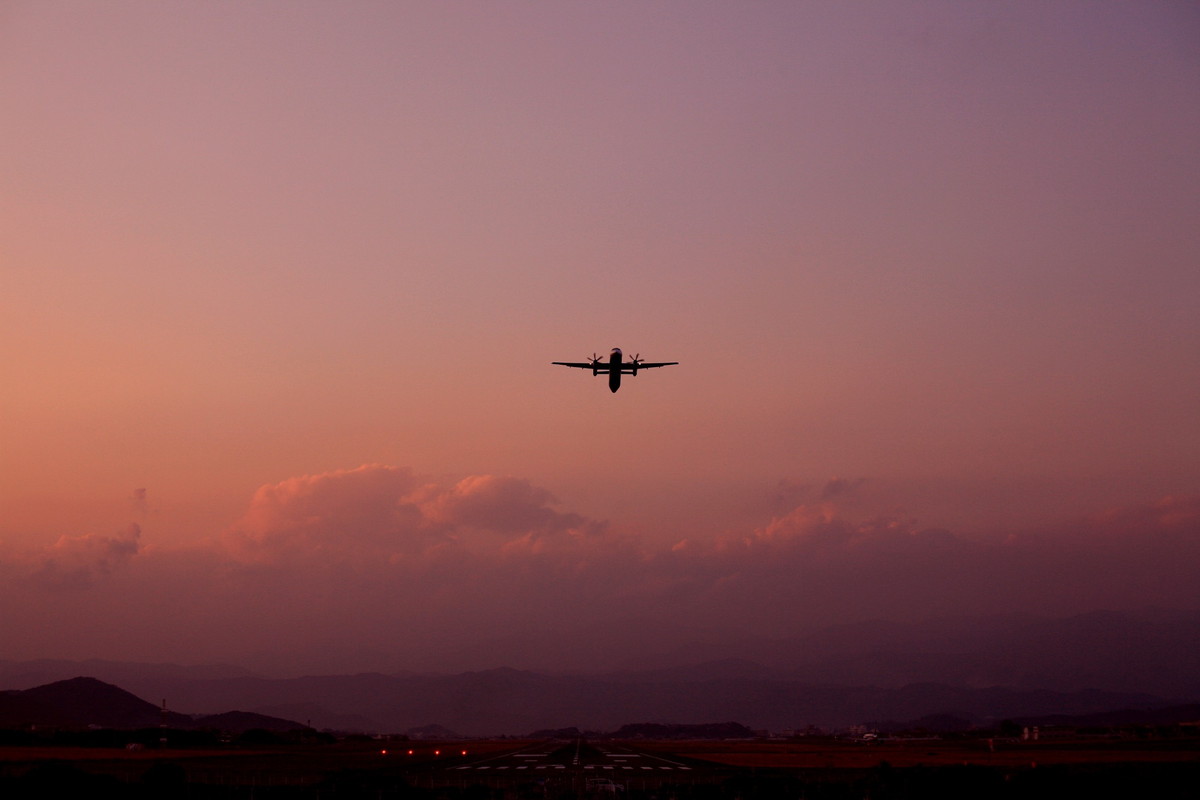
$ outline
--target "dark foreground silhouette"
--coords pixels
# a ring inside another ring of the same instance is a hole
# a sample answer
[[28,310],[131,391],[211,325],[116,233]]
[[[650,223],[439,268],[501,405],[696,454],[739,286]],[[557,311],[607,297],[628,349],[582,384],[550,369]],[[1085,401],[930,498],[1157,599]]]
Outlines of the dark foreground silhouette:
[[[944,763],[956,752],[935,742],[911,743],[901,748],[843,750],[847,742],[824,749],[826,764],[805,767],[757,766],[765,752],[761,743],[707,743],[694,750],[720,750],[723,758],[746,761],[737,766],[665,750],[666,746],[689,752],[688,743],[590,744],[584,741],[412,743],[363,740],[322,745],[267,746],[231,745],[224,752],[216,748],[145,751],[86,752],[83,748],[60,748],[57,753],[43,748],[0,748],[0,798],[177,798],[406,798],[436,800],[622,798],[626,800],[710,800],[766,798],[977,798],[1193,798],[1200,781],[1197,740],[1179,739],[1156,743],[1137,742],[1098,751],[1076,742],[1079,761],[1068,763]],[[766,755],[803,751],[800,746],[780,745]],[[883,757],[898,754],[907,759],[903,767]],[[1060,746],[1055,757],[1072,751]],[[930,763],[911,763],[924,756]],[[879,759],[864,767],[863,760]]]

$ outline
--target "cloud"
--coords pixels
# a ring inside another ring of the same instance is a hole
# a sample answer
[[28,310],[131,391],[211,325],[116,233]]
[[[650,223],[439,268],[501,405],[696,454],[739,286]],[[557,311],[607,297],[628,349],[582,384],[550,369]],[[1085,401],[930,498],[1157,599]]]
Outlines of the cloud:
[[777,515],[785,514],[795,507],[812,501],[823,502],[838,499],[844,502],[851,496],[866,482],[866,478],[847,478],[834,476],[829,479],[818,489],[809,483],[787,478],[780,479],[770,496],[769,511]]
[[822,500],[828,500],[854,491],[865,482],[865,478],[858,478],[850,479],[839,477],[833,477],[827,481],[823,488],[820,496]]
[[872,618],[903,619],[1012,612],[1075,613],[1101,608],[1134,608],[1152,605],[1191,608],[1200,606],[1200,592],[1192,576],[1194,563],[1200,563],[1200,498],[1176,497],[1004,536],[972,537],[920,525],[916,520],[897,515],[858,516],[831,502],[799,506],[749,533],[729,535],[707,546],[692,541],[678,551],[677,569],[693,578],[692,606],[696,614],[721,625],[755,627],[764,633]]
[[409,470],[381,465],[365,465],[357,468],[301,477],[259,488],[245,515],[224,534],[223,541],[230,554],[240,560],[264,563],[285,559],[343,559],[360,555],[389,559],[417,555],[437,549],[481,544],[480,533],[497,535],[500,542],[537,542],[559,535],[596,535],[604,531],[604,523],[552,509],[552,494],[522,479],[484,475],[469,476],[449,486],[419,479]]
[[577,514],[558,512],[549,507],[554,501],[553,496],[545,490],[532,485],[529,481],[515,478],[482,475],[466,477],[449,489],[431,491],[428,499],[419,505],[428,524],[454,529],[465,527],[502,534],[539,537],[571,531],[597,533],[604,527]]
[[37,584],[53,589],[81,589],[91,587],[98,578],[109,574],[122,567],[138,554],[140,547],[141,528],[132,522],[126,529],[111,536],[92,534],[75,537],[61,536],[56,543],[34,559],[31,577]]
[[1178,534],[1194,531],[1200,522],[1200,496],[1167,496],[1152,502],[1111,509],[1084,520],[1086,524],[1109,535],[1117,536]]
[[131,506],[135,514],[145,515],[147,509],[147,490],[144,488],[137,488],[133,490],[130,499]]
[[[614,534],[604,523],[555,508],[552,494],[524,479],[477,474],[449,484],[421,479],[405,468],[371,465],[299,478],[260,488],[245,515],[222,540],[234,563],[285,566],[284,581],[305,574],[308,586],[325,586],[334,595],[339,581],[388,595],[397,602],[420,605],[429,615],[455,613],[457,622],[502,625],[514,615],[524,623],[646,612],[679,622],[699,616],[712,625],[777,632],[807,620],[841,621],[878,616],[906,617],[1059,607],[1064,610],[1199,600],[1177,557],[1200,546],[1200,503],[1194,498],[1172,498],[1043,529],[984,539],[926,527],[905,515],[863,515],[833,499],[797,506],[754,529],[711,540],[652,540]],[[832,478],[820,495],[849,495],[863,481]],[[479,600],[468,607],[454,608],[466,595]],[[773,612],[749,615],[750,608]]]
[[[24,593],[0,583],[0,597],[12,611],[0,627],[7,641],[96,641],[92,655],[121,656],[116,645],[165,648],[140,657],[174,660],[253,660],[263,653],[289,653],[296,664],[366,651],[392,653],[394,669],[404,666],[405,654],[445,651],[502,633],[587,627],[627,618],[652,619],[665,630],[704,629],[706,637],[777,636],[837,623],[883,618],[908,619],[1017,611],[1068,614],[1103,608],[1200,607],[1193,566],[1200,561],[1200,497],[1170,497],[1062,523],[986,537],[930,528],[904,515],[863,513],[836,498],[796,505],[748,530],[713,539],[671,535],[639,538],[557,505],[549,492],[526,479],[483,475],[438,482],[397,466],[369,465],[269,483],[255,492],[244,513],[220,537],[188,549],[143,545],[137,525],[109,536],[64,537],[49,548],[0,563],[25,586],[86,591]],[[362,666],[346,655],[345,669]]]
[[785,513],[798,504],[804,502],[811,491],[811,487],[807,483],[789,478],[783,478],[778,481],[769,497],[768,510],[772,513]]
[[222,540],[229,553],[239,560],[265,563],[288,559],[337,559],[364,551],[406,552],[423,547],[428,543],[420,525],[421,515],[414,505],[403,499],[420,484],[409,470],[379,465],[365,465],[358,468],[298,477],[260,487],[255,493],[245,514],[223,535]]

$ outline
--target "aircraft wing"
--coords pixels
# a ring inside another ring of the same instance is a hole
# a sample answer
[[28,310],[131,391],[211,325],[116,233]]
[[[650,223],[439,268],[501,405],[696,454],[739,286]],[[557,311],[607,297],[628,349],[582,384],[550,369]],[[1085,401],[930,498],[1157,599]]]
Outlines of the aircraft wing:
[[[639,362],[636,367],[638,371],[645,369],[663,367],[672,365],[676,365],[680,362],[659,362],[645,363]],[[628,372],[632,373],[634,369],[634,365],[631,362],[626,364],[622,364],[622,372]]]
[[599,362],[595,364],[588,362],[552,362],[553,365],[561,365],[576,368],[594,370],[607,374],[609,365],[605,362]]

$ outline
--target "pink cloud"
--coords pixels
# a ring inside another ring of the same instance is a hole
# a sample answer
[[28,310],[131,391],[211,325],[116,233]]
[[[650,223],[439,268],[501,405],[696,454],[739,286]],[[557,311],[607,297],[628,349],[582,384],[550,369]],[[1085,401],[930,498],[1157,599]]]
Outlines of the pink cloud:
[[595,534],[603,531],[603,524],[577,514],[555,511],[550,493],[522,479],[485,475],[469,476],[450,486],[420,480],[409,470],[380,465],[365,465],[358,468],[296,478],[258,489],[246,514],[225,533],[222,540],[229,553],[239,560],[267,563],[283,558],[315,558],[340,560],[357,555],[387,558],[410,556],[448,547],[485,546],[476,533],[499,534],[504,542],[534,542],[559,534]]
[[428,499],[420,504],[427,523],[454,528],[465,527],[512,535],[545,535],[575,530],[596,532],[599,526],[577,514],[558,512],[549,507],[555,501],[549,491],[533,486],[529,481],[515,478],[481,475],[467,477],[448,489],[432,491]]
[[916,521],[897,516],[857,517],[830,503],[798,507],[750,533],[727,536],[708,547],[691,543],[675,552],[683,557],[672,566],[693,577],[695,611],[730,626],[749,608],[771,608],[771,614],[751,614],[752,624],[777,627],[791,619],[799,626],[815,619],[844,621],[875,617],[899,618],[1013,611],[1076,612],[1100,608],[1127,608],[1154,604],[1185,607],[1200,605],[1200,592],[1192,578],[1192,565],[1200,562],[1200,501],[1190,497],[1164,500],[1007,537],[977,538],[919,526]]
[[414,504],[404,499],[421,485],[409,470],[379,465],[365,465],[358,468],[304,476],[261,487],[256,491],[246,512],[221,538],[225,546],[236,559],[254,562],[270,562],[285,558],[339,558],[364,551],[405,552],[422,549],[429,544],[428,534],[422,530],[422,514]]
[[822,489],[821,496],[821,500],[826,500],[855,491],[865,482],[865,478],[857,478],[851,479],[840,477],[833,477],[827,481]]
[[1167,496],[1156,501],[1109,510],[1093,517],[1088,521],[1099,529],[1115,535],[1169,533],[1179,533],[1195,529],[1200,522],[1200,496]]
[[[11,588],[3,594],[11,613],[0,631],[11,639],[52,638],[53,631],[129,643],[131,630],[159,632],[179,650],[160,657],[189,660],[189,649],[204,647],[206,658],[236,659],[264,652],[320,653],[378,650],[402,656],[508,632],[585,626],[614,619],[650,617],[668,626],[699,627],[720,636],[775,635],[841,622],[878,618],[907,619],[1020,610],[1067,614],[1099,608],[1200,605],[1193,566],[1200,561],[1200,497],[1174,497],[1063,524],[984,539],[924,527],[901,515],[870,516],[829,501],[795,506],[754,529],[713,540],[673,537],[656,540],[623,534],[581,514],[557,509],[549,492],[526,480],[483,475],[446,483],[425,479],[404,468],[370,465],[286,480],[257,490],[243,515],[219,538],[195,551],[143,546],[136,526],[113,536],[64,537],[50,548],[0,564],[46,589],[74,588],[87,591],[42,593],[38,602]],[[103,618],[129,622],[124,630],[98,619]],[[21,629],[37,619],[37,635]]]
[[99,577],[111,574],[134,558],[139,552],[141,531],[139,526],[131,523],[126,529],[111,536],[90,534],[74,537],[61,536],[55,544],[33,559],[34,567],[31,577],[37,583],[50,588],[80,589],[90,587]]

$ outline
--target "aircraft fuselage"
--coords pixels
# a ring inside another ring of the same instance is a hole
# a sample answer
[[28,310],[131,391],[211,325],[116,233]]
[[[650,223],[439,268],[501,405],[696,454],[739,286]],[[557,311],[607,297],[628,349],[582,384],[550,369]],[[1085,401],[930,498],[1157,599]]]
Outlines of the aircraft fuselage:
[[614,348],[610,354],[609,365],[609,387],[611,391],[615,393],[620,387],[621,379],[621,371],[622,353],[619,348]]

